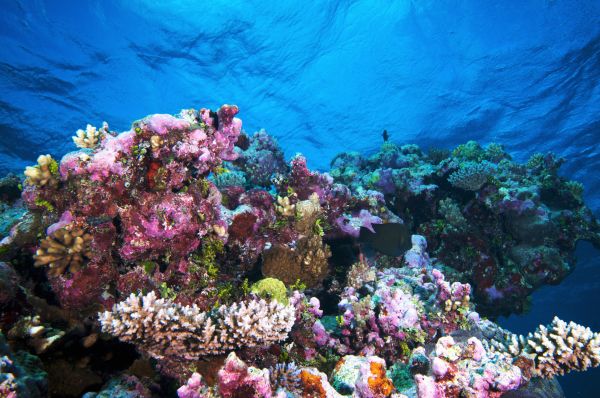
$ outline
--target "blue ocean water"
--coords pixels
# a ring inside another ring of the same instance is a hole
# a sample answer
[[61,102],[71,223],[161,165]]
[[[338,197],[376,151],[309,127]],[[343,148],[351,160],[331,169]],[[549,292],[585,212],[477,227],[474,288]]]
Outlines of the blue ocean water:
[[[151,113],[174,113],[185,107],[217,107],[225,102],[239,105],[246,132],[263,128],[278,138],[288,158],[299,151],[306,155],[312,168],[327,169],[329,161],[340,150],[373,151],[378,148],[382,129],[388,129],[392,141],[430,147],[449,147],[474,139],[483,143],[500,142],[517,160],[524,160],[535,152],[552,151],[567,158],[562,173],[585,184],[585,203],[600,216],[600,1],[541,0],[507,1],[330,1],[324,2],[266,1],[262,2],[169,0],[77,1],[5,0],[0,5],[0,173],[20,171],[42,152],[59,156],[73,148],[70,138],[78,128],[107,121],[113,130],[127,130],[131,121]],[[540,323],[548,323],[554,313],[600,330],[600,266],[599,253],[586,244],[578,249],[580,264],[574,273],[559,286],[547,287],[536,293],[531,313],[505,320],[504,324],[521,333]],[[589,396],[600,374],[597,370],[562,380],[568,396]]]

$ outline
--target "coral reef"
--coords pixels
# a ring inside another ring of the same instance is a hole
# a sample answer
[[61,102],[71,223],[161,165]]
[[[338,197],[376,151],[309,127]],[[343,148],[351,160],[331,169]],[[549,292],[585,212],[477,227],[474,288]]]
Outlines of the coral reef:
[[456,344],[451,336],[446,336],[439,339],[436,344],[435,351],[431,357],[431,368],[432,376],[416,375],[417,394],[419,398],[440,397],[459,397],[463,396],[484,397],[500,397],[503,393],[518,388],[523,382],[521,371],[517,366],[512,365],[509,358],[498,354],[488,354],[480,341],[474,337],[470,338],[466,344]]
[[336,319],[335,327],[328,331],[321,321],[317,320],[313,327],[317,344],[333,348],[341,354],[356,353],[363,355],[377,355],[392,361],[408,356],[411,349],[435,337],[439,329],[449,333],[460,328],[469,328],[470,304],[470,286],[456,282],[452,284],[446,281],[443,274],[437,269],[433,268],[427,255],[424,251],[425,242],[421,236],[413,236],[413,247],[406,255],[406,268],[388,268],[378,272],[375,278],[362,281],[365,285],[345,288],[338,306],[340,315]]
[[525,336],[517,336],[480,317],[522,311],[531,291],[547,283],[557,283],[574,268],[574,244],[583,238],[600,245],[600,226],[582,200],[582,186],[557,174],[562,160],[552,155],[535,155],[525,164],[514,162],[500,145],[469,142],[450,151],[431,151],[427,155],[416,145],[399,146],[389,141],[368,158],[356,153],[339,154],[328,172],[309,170],[306,158],[298,153],[287,164],[276,140],[262,130],[249,137],[243,130],[236,105],[223,105],[218,111],[186,109],[175,115],[157,114],[135,121],[129,130],[119,133],[89,125],[72,138],[77,149],[56,161],[49,155],[39,156],[37,165],[26,168],[24,179],[12,176],[0,181],[0,211],[3,217],[0,262],[0,324],[12,349],[0,338],[0,395],[87,397],[166,397],[176,394],[181,398],[296,397],[375,398],[497,396],[553,385],[553,376],[600,365],[599,335],[579,325],[558,320]]
[[331,163],[331,174],[336,182],[346,184],[354,195],[367,189],[377,190],[384,194],[387,206],[400,217],[409,228],[427,237],[433,254],[447,267],[447,277],[455,281],[470,282],[482,314],[493,317],[524,310],[529,293],[546,284],[557,284],[575,267],[574,252],[576,242],[585,239],[600,247],[600,225],[582,201],[582,185],[560,176],[558,170],[563,161],[552,154],[535,154],[524,164],[513,161],[499,144],[491,144],[484,148],[472,140],[450,152],[435,151],[425,155],[416,145],[399,146],[387,141],[378,152],[367,158],[355,153],[339,154]]

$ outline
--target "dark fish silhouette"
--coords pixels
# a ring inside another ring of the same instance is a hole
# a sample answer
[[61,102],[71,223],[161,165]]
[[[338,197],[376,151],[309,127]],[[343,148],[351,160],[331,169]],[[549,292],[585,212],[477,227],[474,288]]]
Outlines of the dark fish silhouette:
[[388,134],[387,130],[384,129],[382,136],[383,137],[383,141],[386,142],[387,142],[389,138],[389,134]]
[[383,254],[391,256],[398,256],[403,255],[405,251],[411,248],[411,233],[409,229],[405,224],[391,223],[385,224],[372,224],[375,233],[364,227],[360,228],[359,242],[363,243],[369,246],[373,249]]

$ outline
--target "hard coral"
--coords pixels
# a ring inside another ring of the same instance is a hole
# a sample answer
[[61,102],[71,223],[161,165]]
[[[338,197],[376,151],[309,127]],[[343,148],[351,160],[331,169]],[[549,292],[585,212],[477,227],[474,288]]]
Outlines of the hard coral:
[[520,369],[512,364],[509,358],[500,354],[488,352],[484,349],[482,343],[475,337],[470,338],[467,343],[456,343],[451,336],[446,336],[439,339],[431,359],[432,365],[431,369],[432,375],[426,376],[419,374],[414,377],[417,385],[417,394],[419,398],[457,398],[467,396],[493,398],[498,398],[506,392],[517,388],[524,382]]
[[168,358],[184,360],[197,360],[203,356],[223,353],[237,348],[271,344],[286,338],[295,320],[295,307],[283,305],[275,301],[253,300],[233,304],[229,306],[224,305],[212,312],[203,312],[196,306],[182,306],[171,301],[157,298],[153,291],[144,296],[132,294],[128,299],[115,305],[112,310],[99,314],[103,330],[116,336],[122,340],[136,344],[138,348],[156,358]]
[[548,327],[541,325],[533,332],[525,336],[508,333],[502,340],[492,340],[491,344],[494,349],[512,357],[517,361],[522,358],[533,362],[534,367],[530,370],[533,376],[549,378],[567,373],[574,370],[583,371],[591,367],[596,367],[600,365],[600,333],[594,333],[588,328],[573,322],[567,323],[556,317]]
[[100,130],[93,126],[88,123],[85,131],[81,129],[77,130],[76,135],[72,138],[76,146],[80,148],[93,148],[97,145],[99,140],[102,136],[108,132],[108,124],[105,122]]
[[299,238],[294,249],[283,245],[276,245],[263,253],[263,260],[262,271],[263,275],[276,278],[281,280],[287,284],[293,284],[299,280],[305,283],[309,287],[315,287],[320,285],[329,272],[328,262],[331,252],[328,246],[322,243],[321,237],[316,234]]
[[42,241],[34,257],[35,261],[34,265],[37,267],[45,265],[49,266],[49,274],[55,276],[63,274],[68,269],[70,273],[75,273],[81,269],[85,261],[92,257],[90,245],[92,239],[92,235],[86,232],[86,227],[72,224],[56,230]]
[[37,166],[27,166],[24,173],[26,177],[26,184],[41,187],[57,188],[59,182],[57,177],[58,171],[58,166],[56,161],[49,155],[40,155],[37,160]]

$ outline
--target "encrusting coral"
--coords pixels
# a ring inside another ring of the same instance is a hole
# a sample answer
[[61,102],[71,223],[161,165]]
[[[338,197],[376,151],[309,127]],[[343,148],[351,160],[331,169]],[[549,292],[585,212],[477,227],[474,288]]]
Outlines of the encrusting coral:
[[588,328],[573,322],[567,323],[556,316],[549,326],[540,325],[537,329],[526,336],[506,333],[503,340],[491,340],[491,347],[512,357],[517,362],[524,360],[533,377],[542,377],[549,378],[567,373],[573,370],[582,371],[600,365],[600,334],[593,332]]
[[224,353],[242,347],[251,347],[271,344],[285,339],[295,321],[295,310],[293,306],[286,306],[276,301],[250,300],[232,304],[228,306],[223,305],[212,312],[203,312],[196,306],[182,306],[166,299],[158,299],[153,291],[144,296],[132,294],[128,299],[115,305],[112,311],[107,311],[98,315],[103,331],[111,334],[126,342],[132,342],[141,350],[156,358],[171,358],[183,360],[197,360],[204,356]]
[[90,244],[92,240],[92,235],[86,232],[85,227],[68,225],[55,231],[41,242],[40,247],[36,252],[34,258],[36,267],[47,265],[49,266],[49,274],[55,276],[63,274],[68,269],[72,273],[79,271],[82,267],[86,259],[91,257],[91,251]]

